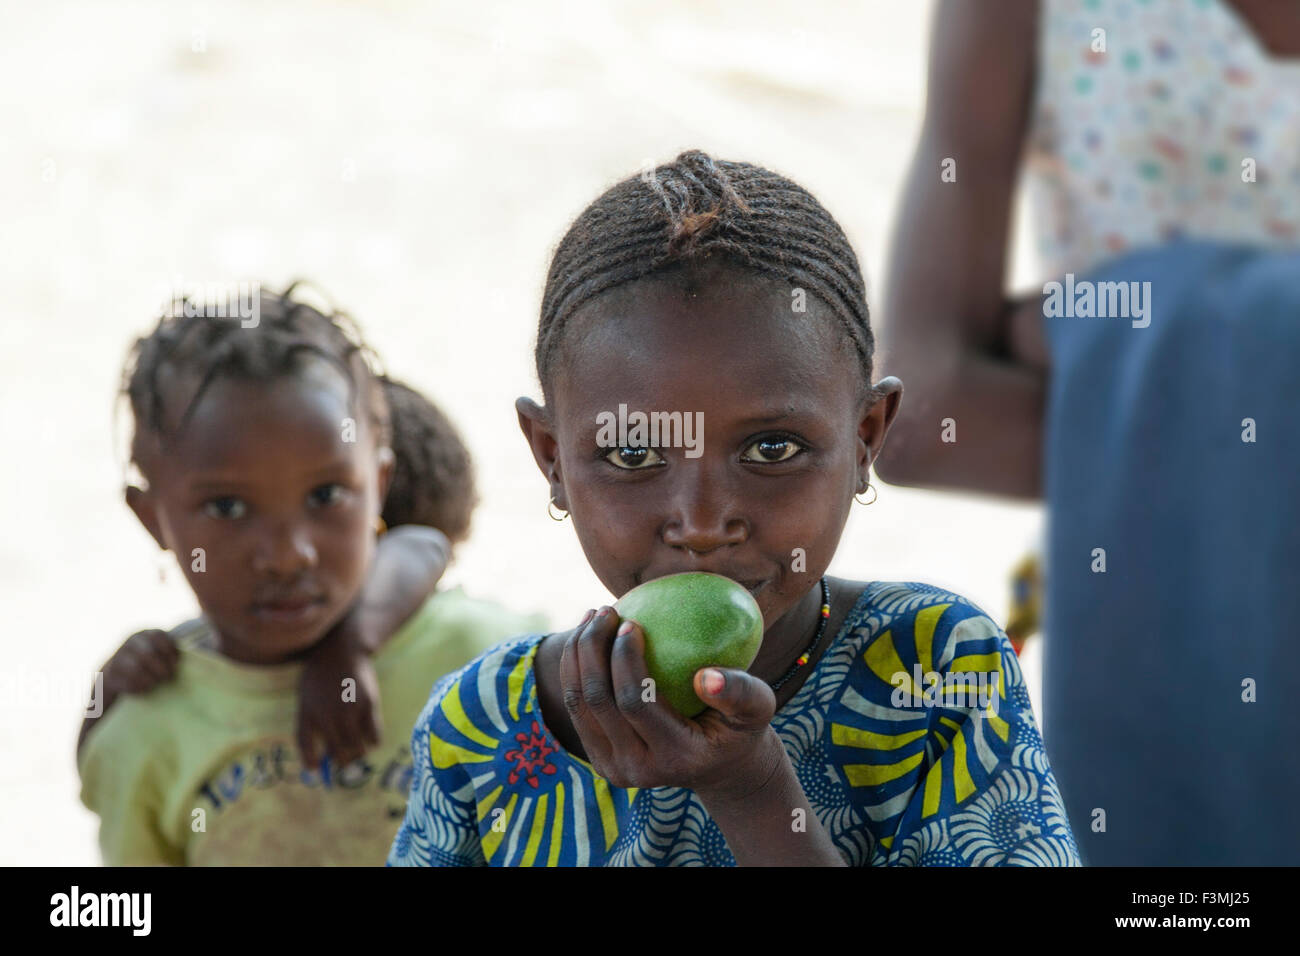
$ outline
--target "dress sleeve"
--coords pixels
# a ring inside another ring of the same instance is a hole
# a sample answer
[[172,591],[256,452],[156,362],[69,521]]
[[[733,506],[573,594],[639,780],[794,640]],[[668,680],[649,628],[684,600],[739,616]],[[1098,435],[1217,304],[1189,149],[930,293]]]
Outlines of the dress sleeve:
[[446,676],[435,685],[429,700],[414,727],[411,740],[413,773],[406,814],[393,842],[387,862],[387,866],[487,866],[486,860],[481,849],[473,785],[463,765],[456,763],[442,769],[435,767],[432,757],[433,735],[444,693],[462,674],[458,672]]
[[976,866],[1080,866],[1077,847],[1034,717],[1018,660],[1005,634],[989,618],[967,603],[955,603],[931,609],[938,612],[925,621],[925,611],[917,614],[916,630],[929,629],[928,639],[912,642],[941,681],[926,681],[925,694],[933,694],[923,762],[897,828],[886,846],[878,846],[873,865]]

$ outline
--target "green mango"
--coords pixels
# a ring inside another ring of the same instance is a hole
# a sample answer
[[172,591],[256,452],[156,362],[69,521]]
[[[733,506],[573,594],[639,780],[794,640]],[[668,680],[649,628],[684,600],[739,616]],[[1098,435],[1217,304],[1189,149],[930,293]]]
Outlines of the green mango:
[[711,666],[746,670],[757,656],[765,628],[761,612],[751,593],[735,581],[712,573],[686,572],[653,579],[625,593],[614,606],[621,619],[635,620],[645,633],[645,655],[649,676],[654,679],[657,694],[685,717],[694,717],[708,707],[694,692],[693,677],[700,668]]

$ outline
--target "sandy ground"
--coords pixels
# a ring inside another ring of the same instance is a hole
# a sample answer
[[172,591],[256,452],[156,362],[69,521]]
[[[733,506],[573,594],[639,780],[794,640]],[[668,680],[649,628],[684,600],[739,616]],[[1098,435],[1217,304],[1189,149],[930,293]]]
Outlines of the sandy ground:
[[[121,362],[131,336],[147,328],[168,286],[254,278],[276,286],[295,276],[312,276],[359,320],[393,373],[430,392],[462,426],[477,458],[483,500],[474,533],[447,579],[565,623],[607,596],[585,564],[570,527],[546,518],[547,493],[514,423],[513,399],[536,390],[530,351],[548,250],[581,207],[612,181],[689,146],[763,163],[800,179],[837,215],[876,280],[921,108],[928,2],[696,2],[655,0],[651,3],[47,3],[9,5],[0,46],[2,245],[9,305],[0,321],[0,398],[6,439],[0,579],[7,662],[0,699],[0,864],[96,863],[95,820],[80,804],[73,755],[80,699],[96,666],[134,629],[172,624],[194,610],[176,568],[160,583],[158,551],[121,502],[123,450],[110,418]],[[831,572],[848,576],[931,581],[964,593],[1002,621],[1007,607],[1007,571],[1037,534],[1039,509],[884,487],[876,504],[855,513]],[[1036,687],[1037,653],[1024,662]]]

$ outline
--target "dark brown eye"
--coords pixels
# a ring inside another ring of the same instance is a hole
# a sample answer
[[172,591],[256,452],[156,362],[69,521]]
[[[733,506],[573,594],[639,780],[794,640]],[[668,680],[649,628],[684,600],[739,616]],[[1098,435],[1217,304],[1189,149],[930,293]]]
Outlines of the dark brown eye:
[[657,452],[649,448],[626,447],[614,448],[605,458],[612,464],[624,470],[641,470],[662,463],[662,459]]
[[339,503],[344,499],[347,489],[339,483],[329,483],[316,487],[309,496],[312,504],[318,507],[326,507]]
[[246,503],[241,499],[231,496],[223,496],[209,500],[204,505],[204,512],[207,516],[218,519],[233,520],[243,517],[247,511]]
[[799,453],[803,448],[796,442],[786,438],[764,438],[753,443],[742,456],[742,460],[766,463],[773,463],[786,460]]

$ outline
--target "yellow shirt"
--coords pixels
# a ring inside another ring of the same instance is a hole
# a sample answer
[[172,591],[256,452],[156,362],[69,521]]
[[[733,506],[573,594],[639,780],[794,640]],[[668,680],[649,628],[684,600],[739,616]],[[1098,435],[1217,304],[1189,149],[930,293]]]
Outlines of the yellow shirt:
[[301,663],[259,666],[234,662],[211,651],[211,629],[202,617],[174,631],[180,652],[176,679],[144,696],[123,696],[89,733],[79,757],[83,803],[101,817],[100,844],[106,865],[382,865],[404,813],[412,772],[409,734],[436,680],[514,635],[546,628],[541,619],[521,617],[491,603],[473,600],[457,589],[433,595],[373,658],[380,690],[382,738],[378,746],[345,768],[326,761],[318,772],[301,766],[294,732]]

